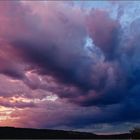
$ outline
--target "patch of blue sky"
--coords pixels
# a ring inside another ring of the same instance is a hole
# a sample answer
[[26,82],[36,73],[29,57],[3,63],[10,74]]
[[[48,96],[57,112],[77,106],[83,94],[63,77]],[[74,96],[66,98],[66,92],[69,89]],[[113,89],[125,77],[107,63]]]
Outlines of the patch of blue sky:
[[94,1],[95,0],[91,1],[86,0],[88,1],[79,1],[81,0],[77,1],[79,0],[75,1],[74,0],[74,4],[78,5],[82,8],[86,9],[97,8],[106,8],[111,5],[110,4],[108,1],[96,1],[98,0]]

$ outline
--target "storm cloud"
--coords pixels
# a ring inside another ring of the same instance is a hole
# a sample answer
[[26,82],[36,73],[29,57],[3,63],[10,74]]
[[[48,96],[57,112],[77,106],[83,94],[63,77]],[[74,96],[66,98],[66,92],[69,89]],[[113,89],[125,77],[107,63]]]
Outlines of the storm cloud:
[[[19,116],[21,118],[12,123],[19,126],[38,127],[48,127],[67,126],[79,129],[79,128],[98,123],[132,122],[139,121],[140,113],[135,113],[140,111],[138,99],[140,86],[140,72],[139,41],[140,33],[139,29],[140,21],[139,17],[133,17],[134,12],[131,11],[131,15],[128,20],[128,15],[130,8],[130,4],[126,2],[109,3],[109,10],[105,8],[99,8],[91,9],[87,7],[81,8],[80,4],[69,3],[65,2],[31,2],[17,1],[13,2],[5,1],[7,2],[0,1],[0,70],[1,76],[0,81],[7,89],[0,88],[1,106],[13,108],[25,108],[25,111],[17,110],[12,112],[11,117]],[[34,109],[37,109],[42,119],[37,125],[35,122],[39,117],[34,115]],[[139,11],[139,6],[134,2],[133,6],[133,11]],[[62,107],[66,104],[71,106],[70,111],[61,111],[69,108]],[[28,118],[30,121],[32,116],[33,121],[25,126],[24,123]],[[31,113],[24,118],[24,114],[29,111]],[[46,109],[52,106],[53,109],[47,112]],[[51,116],[58,116],[55,114],[61,114],[57,119]],[[114,15],[111,14],[116,7]],[[47,119],[46,114],[51,114]],[[60,111],[56,106],[60,106]],[[42,123],[47,120],[47,124]],[[51,96],[53,94],[52,98],[46,98]],[[15,98],[19,99],[16,102]],[[129,114],[124,116],[124,114]]]

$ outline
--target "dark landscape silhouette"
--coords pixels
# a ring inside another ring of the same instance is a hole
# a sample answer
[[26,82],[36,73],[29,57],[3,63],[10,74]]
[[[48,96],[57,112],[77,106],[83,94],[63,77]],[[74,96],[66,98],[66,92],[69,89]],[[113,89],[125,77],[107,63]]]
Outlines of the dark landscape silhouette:
[[99,135],[92,133],[84,132],[68,131],[58,130],[42,129],[38,129],[24,128],[6,127],[0,127],[0,139],[131,139],[140,138],[140,132],[134,129],[128,133],[118,134],[103,135]]

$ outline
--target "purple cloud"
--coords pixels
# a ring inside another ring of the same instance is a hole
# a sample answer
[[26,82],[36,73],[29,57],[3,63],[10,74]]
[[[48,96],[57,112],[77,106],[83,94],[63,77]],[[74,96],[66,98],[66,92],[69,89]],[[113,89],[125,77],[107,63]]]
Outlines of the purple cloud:
[[[129,8],[124,4],[121,8],[116,10],[117,15],[116,18],[112,18],[111,13],[105,9],[92,9],[88,11],[86,9],[82,9],[77,5],[68,5],[64,2],[18,2],[1,2],[0,23],[0,82],[0,98],[2,98],[0,105],[9,108],[18,108],[19,110],[13,111],[10,115],[11,118],[19,117],[18,119],[8,120],[10,124],[27,127],[45,127],[56,128],[59,126],[77,129],[83,128],[92,125],[102,123],[111,123],[134,122],[139,121],[140,114],[138,113],[140,109],[138,100],[139,96],[140,80],[139,51],[139,27],[140,23],[138,18],[130,20],[130,24],[124,24],[127,16],[126,12]],[[91,45],[86,47],[87,38],[91,39]],[[15,97],[21,100],[10,101]],[[132,6],[136,9],[136,4]],[[109,7],[111,11],[113,8]]]

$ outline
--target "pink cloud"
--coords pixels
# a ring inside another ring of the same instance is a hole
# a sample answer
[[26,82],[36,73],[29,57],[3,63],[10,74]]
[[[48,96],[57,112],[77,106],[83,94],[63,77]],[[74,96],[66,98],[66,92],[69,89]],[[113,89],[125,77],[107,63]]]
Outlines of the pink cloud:
[[87,22],[88,28],[90,35],[92,38],[96,46],[100,48],[104,53],[106,57],[113,57],[115,49],[117,44],[118,34],[118,30],[120,26],[118,21],[116,20],[111,19],[108,12],[104,10],[100,10],[96,9],[98,10],[91,10],[89,16],[87,18]]

